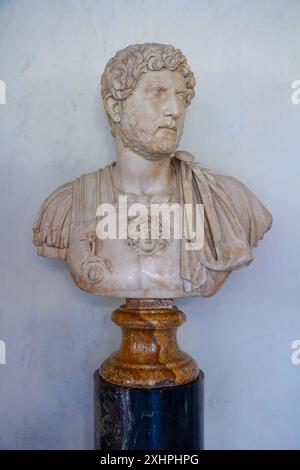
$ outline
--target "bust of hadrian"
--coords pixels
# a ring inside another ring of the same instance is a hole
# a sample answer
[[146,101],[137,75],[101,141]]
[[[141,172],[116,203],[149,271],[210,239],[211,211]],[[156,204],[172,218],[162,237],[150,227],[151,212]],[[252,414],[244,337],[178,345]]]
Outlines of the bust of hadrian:
[[[101,94],[116,146],[116,159],[113,163],[91,173],[83,174],[75,180],[62,185],[46,198],[41,206],[33,228],[33,242],[38,248],[38,255],[66,261],[73,279],[78,287],[89,293],[120,297],[143,298],[170,298],[190,296],[211,296],[219,290],[231,271],[247,266],[253,259],[253,248],[272,225],[272,216],[251,191],[235,178],[203,167],[191,153],[178,149],[184,126],[185,113],[195,94],[195,78],[182,52],[170,45],[149,43],[132,45],[118,52],[108,61],[101,79]],[[203,208],[203,242],[200,249],[186,249],[187,237],[185,233],[180,239],[158,237],[154,239],[127,235],[118,238],[100,237],[96,228],[103,217],[99,207],[107,204],[117,208],[120,197],[128,199],[129,205],[142,204],[147,207],[159,203],[197,206],[201,204]]]

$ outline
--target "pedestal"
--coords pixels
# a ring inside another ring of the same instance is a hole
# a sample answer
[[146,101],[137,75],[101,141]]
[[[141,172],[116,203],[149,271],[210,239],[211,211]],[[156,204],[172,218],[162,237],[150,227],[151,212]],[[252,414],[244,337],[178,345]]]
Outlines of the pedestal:
[[171,299],[126,299],[126,303],[112,313],[112,320],[122,328],[122,342],[119,350],[110,356],[94,374],[95,396],[95,448],[103,450],[203,450],[203,399],[204,377],[194,360],[179,348],[176,337],[176,330],[186,319],[185,315],[174,306]]
[[186,450],[198,450],[203,449],[203,375],[201,371],[196,380],[181,386],[147,389],[138,389],[114,385],[104,381],[96,370],[94,377],[95,383],[95,416],[96,420],[95,433],[95,448],[103,450],[168,450],[173,451]]

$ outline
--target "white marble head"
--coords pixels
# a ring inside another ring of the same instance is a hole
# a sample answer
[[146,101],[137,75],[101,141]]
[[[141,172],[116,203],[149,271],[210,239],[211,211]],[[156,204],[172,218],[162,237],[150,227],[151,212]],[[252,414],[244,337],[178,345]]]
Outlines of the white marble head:
[[121,139],[122,143],[133,151],[148,158],[173,154],[178,146],[184,127],[185,108],[190,104],[194,95],[195,79],[182,52],[170,45],[152,43],[132,45],[116,53],[116,55],[108,61],[101,79],[101,93],[113,134],[117,139]]

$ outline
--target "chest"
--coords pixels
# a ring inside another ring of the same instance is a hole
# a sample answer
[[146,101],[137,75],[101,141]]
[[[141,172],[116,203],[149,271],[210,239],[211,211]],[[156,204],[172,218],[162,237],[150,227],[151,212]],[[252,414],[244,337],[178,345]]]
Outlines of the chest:
[[100,239],[97,235],[97,224],[93,222],[85,225],[71,224],[70,231],[70,240],[66,260],[72,276],[77,285],[86,292],[117,297],[143,297],[147,296],[160,297],[172,297],[176,295],[176,291],[181,291],[182,281],[180,277],[180,239],[168,239],[161,237],[156,239],[126,236],[121,239]]

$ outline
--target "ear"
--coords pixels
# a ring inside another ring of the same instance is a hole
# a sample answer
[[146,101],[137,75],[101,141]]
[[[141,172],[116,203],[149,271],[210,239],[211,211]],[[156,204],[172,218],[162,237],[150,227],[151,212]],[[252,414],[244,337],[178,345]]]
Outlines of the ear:
[[105,98],[104,102],[104,106],[107,112],[111,118],[115,123],[119,123],[121,119],[120,110],[120,103],[116,99],[111,96],[109,96]]

